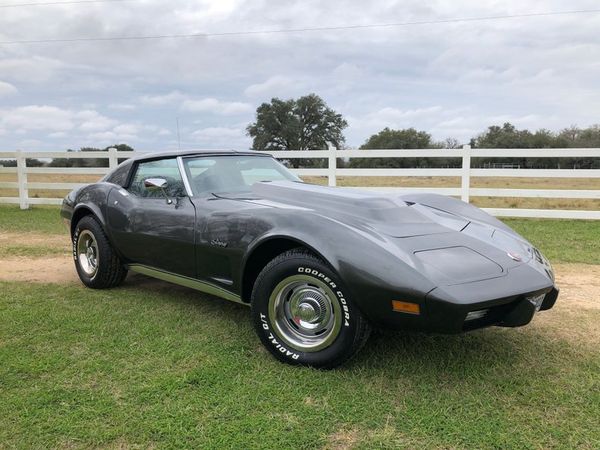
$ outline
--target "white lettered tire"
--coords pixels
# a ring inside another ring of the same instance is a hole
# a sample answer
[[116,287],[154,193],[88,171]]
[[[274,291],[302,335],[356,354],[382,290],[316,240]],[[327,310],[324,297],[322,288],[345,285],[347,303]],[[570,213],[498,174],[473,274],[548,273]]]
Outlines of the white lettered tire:
[[76,269],[80,279],[86,286],[95,289],[111,288],[119,285],[126,278],[127,270],[112,247],[101,225],[95,217],[89,215],[83,217],[76,225],[72,236],[73,254]]
[[333,368],[343,363],[353,356],[365,343],[370,333],[370,325],[352,301],[338,276],[319,258],[305,249],[299,248],[290,250],[278,256],[266,265],[257,278],[252,293],[252,316],[257,333],[265,347],[277,358],[286,363],[323,368]]

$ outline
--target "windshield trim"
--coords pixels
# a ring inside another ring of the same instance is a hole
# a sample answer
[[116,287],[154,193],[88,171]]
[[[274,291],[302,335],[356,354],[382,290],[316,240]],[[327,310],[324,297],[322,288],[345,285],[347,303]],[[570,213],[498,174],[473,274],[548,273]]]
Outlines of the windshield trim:
[[187,172],[184,167],[183,160],[181,156],[180,156],[176,158],[178,166],[183,182],[188,197],[192,197],[193,196],[193,192],[191,188],[187,174]]

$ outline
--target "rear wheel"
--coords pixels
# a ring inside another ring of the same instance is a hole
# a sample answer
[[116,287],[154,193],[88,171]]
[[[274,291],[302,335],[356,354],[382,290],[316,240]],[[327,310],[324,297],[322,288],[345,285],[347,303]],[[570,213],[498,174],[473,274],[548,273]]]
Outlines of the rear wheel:
[[98,289],[115,287],[123,281],[127,274],[127,270],[123,265],[108,240],[100,223],[92,216],[84,216],[77,224],[73,236],[73,253],[76,269],[80,279],[87,287]]
[[255,283],[252,295],[252,314],[256,330],[262,342],[271,353],[284,362],[323,368],[331,368],[341,364],[354,355],[365,344],[370,332],[370,326],[348,296],[341,280],[321,259],[304,249],[294,249],[281,254],[269,263],[260,273]]

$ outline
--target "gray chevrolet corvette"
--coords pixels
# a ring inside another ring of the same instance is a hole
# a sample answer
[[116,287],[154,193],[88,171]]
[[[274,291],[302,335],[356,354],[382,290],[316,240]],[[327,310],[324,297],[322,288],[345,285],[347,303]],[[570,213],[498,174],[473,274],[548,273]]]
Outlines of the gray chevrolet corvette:
[[118,287],[130,270],[250,306],[252,319],[260,340],[273,355],[286,363],[332,368],[349,359],[364,345],[373,327],[446,333],[456,333],[491,326],[515,327],[528,324],[537,312],[552,308],[559,293],[549,261],[536,248],[504,224],[474,206],[449,197],[430,194],[393,195],[305,184],[272,156],[256,152],[204,151],[150,154],[127,160],[98,182],[73,191],[65,198],[60,212],[71,230],[74,263],[82,283],[94,289]]

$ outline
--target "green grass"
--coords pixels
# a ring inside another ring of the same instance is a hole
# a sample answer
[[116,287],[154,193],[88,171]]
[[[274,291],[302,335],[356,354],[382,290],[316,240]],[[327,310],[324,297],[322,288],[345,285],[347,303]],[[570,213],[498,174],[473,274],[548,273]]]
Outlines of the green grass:
[[572,220],[529,219],[511,219],[502,220],[541,250],[548,259],[553,262],[565,262],[595,264],[600,264],[600,221]]
[[13,232],[33,232],[55,234],[65,234],[67,232],[59,213],[60,209],[55,206],[35,206],[28,210],[20,210],[18,206],[12,205],[0,205],[0,231]]
[[52,245],[43,245],[37,244],[33,245],[19,244],[15,245],[9,244],[0,247],[0,258],[17,257],[28,257],[33,258],[51,256],[67,255],[71,253],[71,249],[68,247],[59,247]]
[[121,288],[98,292],[80,287],[0,282],[0,446],[11,448],[101,447],[216,448],[316,448],[352,438],[359,448],[599,448],[600,442],[599,412],[600,408],[600,354],[591,342],[567,340],[555,328],[575,326],[588,331],[597,329],[600,310],[587,310],[585,314],[564,315],[559,321],[517,329],[489,329],[458,336],[437,336],[385,332],[374,337],[356,358],[339,370],[327,371],[290,367],[275,361],[261,346],[252,329],[247,308],[171,286],[138,279]]
[[[386,332],[375,335],[356,359],[340,369],[326,372],[285,366],[272,358],[261,345],[252,328],[247,308],[169,285],[137,277],[120,288],[106,291],[89,290],[77,285],[52,285],[0,282],[0,448],[110,447],[209,448],[320,448],[354,443],[358,448],[600,448],[600,354],[597,350],[600,310],[554,310],[543,314],[523,329],[489,329],[458,336],[439,336]],[[509,219],[505,222],[538,246],[554,262],[600,263],[599,222],[555,220]],[[66,233],[56,207],[37,207],[24,212],[13,206],[0,206],[0,232]],[[0,248],[0,257],[53,255],[65,251],[50,243],[33,246],[15,242]],[[581,331],[576,339],[568,336],[570,328]]]

